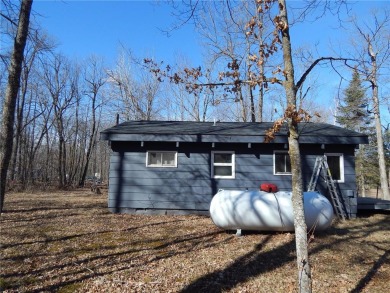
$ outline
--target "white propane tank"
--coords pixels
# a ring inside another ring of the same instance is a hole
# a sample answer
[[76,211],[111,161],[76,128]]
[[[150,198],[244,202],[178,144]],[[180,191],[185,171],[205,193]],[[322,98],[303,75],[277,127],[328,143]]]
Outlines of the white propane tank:
[[[293,192],[288,192],[280,191],[275,193],[271,193],[255,190],[251,191],[229,190],[220,190],[213,198],[210,205],[210,215],[215,225],[226,230],[236,230],[234,229],[265,231],[294,231],[294,221],[291,197]],[[308,229],[323,230],[330,226],[334,217],[333,207],[327,198],[316,192],[304,192],[304,204],[305,218]]]

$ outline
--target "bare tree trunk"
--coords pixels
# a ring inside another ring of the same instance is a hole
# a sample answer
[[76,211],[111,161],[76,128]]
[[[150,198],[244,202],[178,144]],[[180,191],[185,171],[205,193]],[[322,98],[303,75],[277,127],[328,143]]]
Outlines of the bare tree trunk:
[[54,106],[55,110],[55,116],[58,139],[58,164],[57,168],[58,172],[58,187],[60,188],[64,188],[67,182],[66,169],[66,146],[64,134],[64,129],[62,111],[58,111],[57,106]]
[[379,167],[381,187],[384,200],[390,200],[389,182],[388,181],[386,169],[383,138],[381,123],[378,94],[378,88],[376,85],[373,89],[374,112],[375,125],[377,140],[378,155]]
[[17,163],[18,154],[20,138],[21,138],[22,127],[23,117],[24,117],[23,113],[25,98],[26,93],[25,89],[21,91],[23,92],[19,97],[17,104],[16,126],[15,140],[14,145],[10,170],[10,176],[11,180],[15,180],[15,176]]
[[50,94],[51,100],[51,104],[53,108],[53,120],[57,136],[58,136],[58,160],[57,171],[58,187],[61,188],[65,187],[68,183],[67,164],[66,132],[68,127],[67,122],[68,117],[67,113],[72,106],[76,101],[75,88],[78,86],[74,83],[78,81],[72,79],[76,76],[77,72],[71,72],[72,66],[62,55],[55,55],[53,59],[43,64],[44,67],[42,79],[43,79],[46,87]]
[[360,166],[361,170],[360,178],[361,186],[361,197],[366,197],[366,192],[365,179],[364,172],[362,171],[363,169],[362,162],[360,163],[361,167]]
[[[363,73],[371,85],[373,109],[377,141],[378,157],[380,179],[381,187],[384,199],[390,200],[389,181],[386,170],[385,155],[381,122],[379,97],[378,94],[378,80],[381,68],[385,68],[390,56],[389,51],[389,46],[388,29],[390,21],[390,17],[388,11],[385,10],[382,19],[378,19],[378,14],[376,11],[373,15],[375,22],[372,27],[365,25],[366,31],[355,22],[354,25],[364,41],[363,44],[363,49],[364,55],[359,52],[358,56],[360,59],[360,67],[363,68]],[[366,60],[363,56],[368,56],[370,60]]]
[[[303,185],[301,163],[301,158],[299,144],[298,122],[291,116],[288,120],[289,138],[288,136],[289,148],[289,153],[291,162],[292,178],[292,202],[294,217],[295,236],[298,272],[298,279],[300,292],[312,292],[312,287],[311,268],[309,263],[307,235],[307,229],[304,212],[303,201]],[[286,93],[288,105],[287,108],[296,109],[296,99],[297,91],[294,79],[294,70],[292,58],[290,37],[288,25],[288,18],[285,0],[278,0],[279,4],[280,18],[283,24],[280,28],[282,39],[283,56],[285,75],[286,79],[283,84]]]
[[[25,53],[24,60],[22,64],[23,68],[21,74],[21,86],[19,96],[16,107],[16,126],[15,139],[10,169],[9,171],[11,180],[14,180],[16,176],[15,175],[17,163],[19,146],[22,130],[25,125],[23,125],[24,115],[25,117],[24,109],[26,101],[27,90],[29,86],[29,78],[30,74],[38,49],[36,49],[34,45],[31,53],[29,55],[29,49],[25,47]],[[38,42],[35,39],[34,42]]]
[[[264,98],[264,84],[262,83],[258,86],[260,87],[259,91],[258,104],[258,120],[259,122],[263,122],[263,118]],[[259,27],[259,32],[258,30],[259,36],[258,35],[259,42],[259,56],[265,57],[264,54],[264,27],[262,26],[263,27]],[[257,9],[257,16],[261,23],[264,23],[264,14],[260,12],[259,6],[263,7],[264,3],[259,3],[258,1],[256,5]],[[265,76],[265,62],[264,62],[258,66],[259,70],[259,76],[262,78],[266,77]]]
[[76,180],[76,175],[78,174],[82,164],[82,155],[79,154],[84,152],[84,149],[81,144],[77,144],[80,139],[80,127],[79,118],[80,100],[77,100],[76,104],[74,124],[74,133],[72,134],[73,138],[73,142],[71,144],[69,141],[69,157],[67,169],[68,169],[68,180],[67,184],[71,185],[77,180],[78,182],[79,178],[78,176]]
[[[248,89],[250,101],[250,108],[251,122],[256,122],[256,117],[255,104],[253,92],[254,88],[252,85],[247,85]],[[250,44],[247,38],[247,56],[246,60],[247,64],[247,79],[249,79],[250,75],[250,62],[249,58],[250,54]]]
[[364,156],[365,152],[364,145],[360,145],[359,151],[356,155],[356,167],[355,169],[357,178],[358,188],[358,192],[360,197],[366,197],[366,188],[365,183],[366,179],[364,169]]
[[95,103],[96,105],[96,100],[97,92],[94,92],[93,95],[91,109],[92,107],[92,120],[91,133],[89,138],[89,142],[86,154],[86,159],[85,163],[83,167],[81,178],[79,182],[79,186],[83,186],[84,185],[87,174],[92,152],[96,147],[97,124],[96,117],[96,108]]
[[[91,106],[91,113],[92,117],[90,123],[86,118],[86,124],[91,124],[90,132],[88,135],[88,129],[86,126],[85,144],[89,143],[87,149],[85,156],[85,161],[83,166],[81,166],[81,175],[78,182],[79,186],[83,186],[89,169],[90,161],[94,151],[96,154],[96,138],[98,133],[99,125],[98,117],[101,112],[103,101],[99,97],[99,92],[105,83],[105,78],[103,74],[103,65],[102,61],[93,57],[88,60],[88,65],[84,74],[84,79],[87,85],[86,94],[90,98]],[[149,90],[147,94],[148,98],[147,116],[149,120],[151,117],[152,104],[153,98]]]
[[45,162],[44,167],[45,165],[44,172],[44,180],[47,184],[51,185],[52,181],[51,175],[50,156],[51,155],[50,146],[49,131],[47,123],[44,125],[46,132],[46,155]]
[[241,118],[243,122],[247,122],[247,116],[246,107],[244,99],[242,92],[242,87],[240,87],[237,92],[236,95],[239,101],[241,108]]
[[264,86],[262,85],[260,85],[259,95],[258,102],[259,107],[258,112],[258,122],[263,122],[263,118],[264,98]]
[[59,147],[58,152],[59,150],[58,159],[58,167],[57,165],[58,171],[58,186],[60,189],[64,188],[64,187],[66,183],[65,165],[66,161],[64,157],[64,152],[65,145],[64,140],[61,134],[60,133],[59,143]]
[[370,79],[372,90],[372,94],[374,113],[375,125],[377,140],[378,156],[380,177],[381,187],[384,200],[390,200],[390,196],[389,185],[386,172],[385,157],[384,152],[383,139],[381,123],[379,101],[378,93],[377,74],[377,69],[376,54],[371,45],[369,37],[368,40],[368,53],[371,59],[371,74]]
[[13,134],[14,130],[13,127],[14,123],[16,102],[20,85],[21,68],[24,56],[23,55],[27,39],[29,26],[31,9],[33,0],[23,0],[21,4],[17,32],[14,41],[14,46],[10,64],[8,71],[9,71],[8,82],[4,102],[0,138],[0,214],[3,209],[5,195],[7,174],[9,165],[11,159],[13,143]]
[[251,122],[256,122],[256,117],[255,104],[253,92],[253,87],[251,86],[250,85],[248,91],[249,89],[250,101],[250,108],[251,118]]

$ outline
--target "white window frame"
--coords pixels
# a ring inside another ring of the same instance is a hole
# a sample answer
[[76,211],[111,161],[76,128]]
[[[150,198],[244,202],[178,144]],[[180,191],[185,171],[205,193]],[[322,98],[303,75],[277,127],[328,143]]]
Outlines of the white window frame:
[[[177,151],[147,151],[146,154],[146,167],[151,168],[177,168]],[[169,153],[174,154],[174,165],[164,165],[163,163],[163,159],[162,161],[161,159],[162,163],[158,165],[156,164],[149,164],[149,155],[152,153],[161,153],[162,155],[165,153]]]
[[[235,152],[233,151],[212,151],[211,154],[211,176],[212,178],[231,179],[235,179]],[[216,166],[230,166],[232,169],[232,175],[230,176],[215,175],[214,172],[214,167]],[[214,162],[214,158],[215,154],[231,154],[232,156],[232,163],[216,163]]]
[[334,181],[339,183],[343,183],[345,182],[344,171],[344,154],[342,153],[325,153],[324,155],[328,158],[330,156],[335,156],[340,157],[340,166],[339,164],[340,172],[340,180],[334,180]]
[[288,176],[292,174],[291,172],[276,172],[276,155],[282,154],[289,155],[288,152],[289,151],[274,151],[273,158],[273,171],[274,175],[283,176],[289,175]]

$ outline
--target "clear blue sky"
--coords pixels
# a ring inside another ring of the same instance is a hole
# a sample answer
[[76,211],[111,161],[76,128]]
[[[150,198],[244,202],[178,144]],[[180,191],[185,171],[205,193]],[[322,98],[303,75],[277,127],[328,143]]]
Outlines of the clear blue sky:
[[[34,0],[33,10],[40,15],[36,18],[45,30],[59,42],[59,49],[70,57],[85,57],[92,53],[101,55],[109,61],[115,58],[119,42],[123,44],[138,54],[146,53],[169,58],[179,53],[186,53],[190,59],[197,59],[201,57],[201,48],[195,31],[189,24],[173,32],[169,38],[161,31],[169,27],[176,20],[171,16],[172,9],[162,1],[137,1],[133,0],[109,1],[41,0]],[[292,30],[294,45],[301,45],[308,44],[313,45],[318,43],[320,48],[328,47],[330,39],[336,40],[339,35],[336,19],[329,15],[315,22],[295,27]],[[387,1],[365,1],[357,0],[353,11],[362,17],[366,16],[369,10],[373,7],[385,5]],[[298,6],[299,1],[287,1]]]
[[[58,50],[68,57],[83,59],[94,53],[105,58],[108,66],[113,65],[117,56],[120,43],[132,50],[137,57],[154,57],[158,60],[163,60],[167,63],[172,62],[177,55],[182,55],[191,61],[194,66],[202,65],[202,47],[194,29],[189,24],[173,32],[169,38],[161,31],[170,27],[175,20],[171,15],[172,11],[170,6],[160,2],[127,0],[123,1],[83,1],[65,0],[59,1],[35,0],[33,6],[34,12],[40,15],[35,18],[47,32],[59,42]],[[315,45],[320,55],[325,56],[333,55],[330,48],[339,46],[348,41],[349,36],[338,26],[337,18],[328,15],[313,23],[306,22],[291,29],[294,47],[305,46],[313,48]],[[324,93],[327,103],[334,97],[339,80],[333,72],[327,70],[316,74],[322,74],[319,79],[321,84],[320,90]],[[353,13],[364,19],[373,7],[389,6],[389,1],[355,1],[353,8]],[[294,1],[293,5],[298,5],[299,1]],[[389,115],[387,110],[383,115]],[[390,92],[390,87],[386,90]]]
[[130,49],[139,57],[147,57],[151,56],[169,59],[178,54],[185,54],[189,59],[201,61],[201,54],[198,40],[193,28],[187,26],[175,31],[169,38],[162,30],[168,29],[174,20],[171,14],[172,11],[168,5],[162,3],[158,4],[147,1],[135,1],[131,0],[123,1],[55,1],[35,0],[33,8],[35,12],[41,15],[38,19],[44,29],[60,43],[59,50],[69,57],[83,58],[93,53],[102,56],[110,63],[115,60],[120,42]]

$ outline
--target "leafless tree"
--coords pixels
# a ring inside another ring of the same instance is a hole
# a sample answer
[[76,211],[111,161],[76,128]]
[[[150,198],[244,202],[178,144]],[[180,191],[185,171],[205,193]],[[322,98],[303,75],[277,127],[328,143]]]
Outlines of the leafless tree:
[[83,186],[87,175],[93,150],[96,148],[97,136],[99,128],[101,109],[105,102],[102,96],[101,89],[106,82],[106,77],[103,66],[103,61],[95,56],[91,56],[87,61],[85,69],[83,73],[83,78],[85,82],[86,87],[84,91],[85,94],[88,99],[88,105],[90,108],[90,119],[85,122],[90,125],[86,151],[85,156],[86,157],[81,175],[79,182],[79,186]]
[[123,49],[118,59],[115,69],[106,71],[109,77],[108,82],[112,87],[113,93],[119,97],[118,106],[121,114],[124,115],[127,120],[150,120],[157,114],[156,103],[160,88],[160,84],[157,79],[146,70],[135,58],[130,51]]
[[16,35],[14,41],[14,45],[10,64],[8,70],[8,81],[3,108],[2,121],[0,133],[0,212],[2,212],[4,203],[7,175],[12,153],[14,128],[14,122],[16,102],[20,86],[20,79],[24,55],[24,50],[28,35],[31,9],[32,5],[32,0],[23,0],[21,3]]
[[70,111],[72,106],[76,103],[78,98],[77,93],[76,77],[78,76],[72,69],[70,62],[60,55],[54,55],[51,59],[47,58],[43,65],[43,78],[46,88],[50,94],[51,102],[53,106],[54,124],[57,133],[58,155],[58,186],[62,188],[67,185],[68,182],[66,168],[67,158],[66,139],[67,125],[68,121],[71,117]]
[[[25,110],[31,109],[31,104],[35,103],[35,100],[38,94],[37,89],[34,90],[34,93],[31,93],[29,88],[31,84],[37,84],[30,77],[31,74],[36,75],[36,60],[42,57],[46,52],[50,52],[52,50],[53,46],[44,34],[41,35],[36,29],[30,35],[30,37],[26,45],[21,78],[21,88],[18,96],[16,108],[16,128],[14,138],[15,136],[12,159],[10,170],[10,178],[14,181],[17,164],[17,160],[22,158],[20,146],[20,140],[22,137],[22,131],[27,127],[29,123],[34,123],[36,118],[40,116],[42,112],[36,110],[32,112],[32,116],[26,116]],[[30,98],[26,96],[30,94]],[[19,165],[19,170],[21,170]]]
[[[184,1],[186,10],[193,11],[193,20],[204,42],[208,58],[207,62],[211,64],[217,75],[222,72],[226,73],[224,69],[227,63],[234,67],[230,73],[221,75],[225,80],[229,80],[232,84],[230,95],[216,101],[226,104],[229,100],[239,104],[241,109],[238,120],[245,121],[263,121],[263,107],[265,95],[270,89],[266,82],[259,82],[271,69],[270,63],[274,65],[275,59],[271,62],[270,59],[274,59],[267,45],[272,38],[273,26],[272,20],[263,13],[266,3],[262,1],[233,1],[215,2]],[[251,31],[246,30],[247,26],[251,26]],[[241,80],[246,80],[246,83],[241,83]],[[195,7],[199,12],[194,11]]]
[[354,27],[358,34],[358,38],[353,41],[353,46],[355,50],[359,64],[358,70],[365,80],[369,82],[371,90],[371,99],[372,107],[368,110],[374,114],[377,143],[380,179],[381,187],[384,199],[390,200],[389,181],[387,177],[384,146],[380,107],[379,87],[381,77],[388,68],[390,61],[390,9],[385,9],[380,12],[373,12],[370,17],[363,20],[354,19],[353,22]]

